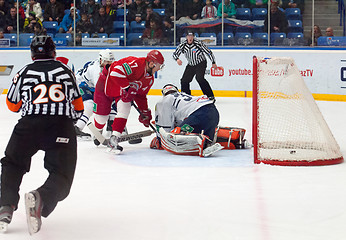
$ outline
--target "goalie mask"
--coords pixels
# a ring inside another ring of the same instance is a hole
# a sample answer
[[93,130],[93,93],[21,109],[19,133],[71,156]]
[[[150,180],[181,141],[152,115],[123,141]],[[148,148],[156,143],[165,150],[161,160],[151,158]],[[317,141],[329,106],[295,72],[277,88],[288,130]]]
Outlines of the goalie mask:
[[100,64],[101,66],[105,66],[107,64],[111,64],[115,59],[113,53],[108,49],[104,49],[106,50],[102,50],[99,52]]
[[163,96],[165,96],[172,93],[179,92],[178,88],[175,85],[171,84],[167,84],[162,88],[162,92],[161,90]]

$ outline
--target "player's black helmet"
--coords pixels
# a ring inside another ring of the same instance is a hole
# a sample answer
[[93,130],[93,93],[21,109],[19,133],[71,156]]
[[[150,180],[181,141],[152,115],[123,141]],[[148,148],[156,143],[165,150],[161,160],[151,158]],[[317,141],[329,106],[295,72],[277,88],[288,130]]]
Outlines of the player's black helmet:
[[56,48],[54,43],[51,37],[46,35],[38,35],[40,36],[35,36],[31,42],[30,46],[31,50],[31,56],[33,60],[36,59],[41,59],[54,58],[56,53],[55,52]]

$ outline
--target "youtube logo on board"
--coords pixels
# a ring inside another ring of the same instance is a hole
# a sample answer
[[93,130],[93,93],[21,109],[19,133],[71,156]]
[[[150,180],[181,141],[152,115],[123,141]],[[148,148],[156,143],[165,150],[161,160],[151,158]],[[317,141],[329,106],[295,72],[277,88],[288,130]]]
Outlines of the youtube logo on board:
[[211,69],[211,76],[213,76],[220,77],[224,75],[224,68],[222,67],[217,67],[216,69],[212,68]]

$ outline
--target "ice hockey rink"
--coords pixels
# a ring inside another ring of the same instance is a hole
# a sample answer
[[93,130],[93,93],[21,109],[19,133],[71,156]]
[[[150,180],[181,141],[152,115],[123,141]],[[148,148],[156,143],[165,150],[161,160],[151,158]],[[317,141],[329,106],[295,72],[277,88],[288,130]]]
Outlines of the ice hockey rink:
[[[132,145],[123,142],[124,151],[119,155],[106,154],[104,147],[95,147],[91,141],[78,141],[78,163],[73,186],[70,195],[55,210],[48,218],[43,218],[42,231],[32,236],[28,235],[23,198],[24,193],[37,188],[45,181],[47,174],[43,167],[43,152],[38,152],[33,158],[31,171],[25,175],[21,187],[19,209],[15,212],[7,233],[0,235],[0,239],[9,240],[39,239],[46,240],[109,240],[271,240],[346,240],[346,164],[311,167],[288,167],[253,164],[253,149],[237,150],[223,150],[208,158],[174,155],[165,151],[152,150],[148,147],[153,136],[142,139],[142,144]],[[251,141],[251,98],[217,98],[216,104],[220,112],[220,125],[247,128],[246,138]],[[332,102],[318,101],[318,105],[342,150],[346,157],[346,102]],[[4,93],[0,98],[0,149],[2,157],[13,128],[20,115],[9,111],[6,106]],[[138,113],[132,108],[128,125],[129,133],[146,129],[137,121]],[[149,96],[150,107],[153,109],[160,96]]]

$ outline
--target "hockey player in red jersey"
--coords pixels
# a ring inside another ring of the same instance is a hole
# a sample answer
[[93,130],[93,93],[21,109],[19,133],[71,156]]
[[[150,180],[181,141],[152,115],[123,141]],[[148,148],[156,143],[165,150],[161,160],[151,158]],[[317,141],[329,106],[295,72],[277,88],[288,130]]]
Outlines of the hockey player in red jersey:
[[108,142],[108,147],[115,152],[122,151],[122,147],[118,145],[118,139],[124,130],[131,107],[131,102],[134,101],[141,112],[138,120],[148,128],[152,118],[151,111],[148,107],[147,94],[154,82],[154,73],[163,68],[164,64],[164,59],[161,53],[157,50],[153,50],[148,53],[146,57],[134,57],[132,56],[121,59],[104,68],[95,88],[94,100],[95,104],[94,111],[95,114],[94,121],[95,126],[100,132],[106,124],[113,100],[117,103],[117,113],[112,126],[113,133]]

